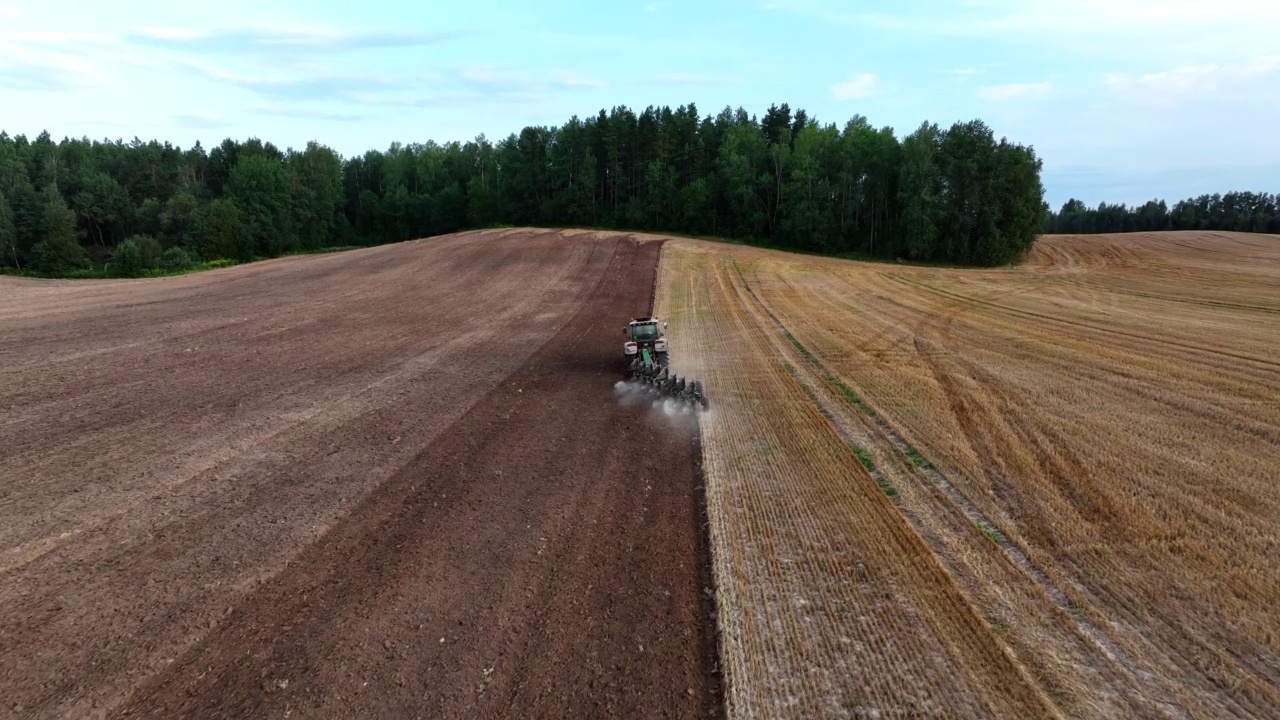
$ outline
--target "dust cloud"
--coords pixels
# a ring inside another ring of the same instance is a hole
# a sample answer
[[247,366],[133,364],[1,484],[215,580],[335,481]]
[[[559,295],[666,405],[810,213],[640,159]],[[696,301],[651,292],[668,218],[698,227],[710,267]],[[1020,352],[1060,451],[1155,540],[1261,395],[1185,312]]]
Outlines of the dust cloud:
[[699,411],[686,402],[662,396],[650,386],[635,381],[619,380],[614,385],[614,393],[620,405],[625,408],[648,408],[650,419],[675,428],[691,428],[696,426],[700,414],[706,415],[709,411]]

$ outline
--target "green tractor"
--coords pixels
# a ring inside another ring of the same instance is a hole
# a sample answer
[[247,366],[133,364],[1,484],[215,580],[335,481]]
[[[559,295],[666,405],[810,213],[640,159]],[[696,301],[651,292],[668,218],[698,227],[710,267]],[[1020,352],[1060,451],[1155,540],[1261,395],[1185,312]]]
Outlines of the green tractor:
[[635,317],[624,328],[624,356],[629,380],[639,383],[662,397],[670,398],[695,408],[709,409],[709,402],[705,396],[700,381],[686,379],[670,373],[668,367],[668,342],[663,332],[667,325],[656,317]]

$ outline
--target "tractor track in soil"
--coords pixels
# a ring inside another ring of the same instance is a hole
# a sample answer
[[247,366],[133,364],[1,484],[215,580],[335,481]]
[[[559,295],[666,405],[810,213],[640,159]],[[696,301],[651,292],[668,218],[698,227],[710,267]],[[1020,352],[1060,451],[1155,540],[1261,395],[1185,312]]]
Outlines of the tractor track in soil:
[[619,371],[617,327],[650,303],[660,244],[616,235],[573,237],[552,231],[470,233],[338,255],[290,259],[159,281],[47,283],[0,279],[0,326],[0,354],[14,373],[0,393],[0,639],[0,717],[712,717],[722,715],[697,425],[618,405],[611,391]]

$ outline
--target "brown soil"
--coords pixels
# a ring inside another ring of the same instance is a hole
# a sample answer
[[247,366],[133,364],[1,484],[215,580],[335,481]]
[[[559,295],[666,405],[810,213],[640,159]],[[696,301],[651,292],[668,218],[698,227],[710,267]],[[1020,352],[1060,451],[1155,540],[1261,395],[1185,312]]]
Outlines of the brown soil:
[[649,306],[660,245],[623,237],[513,231],[471,234],[334,255],[275,261],[179,278],[120,282],[41,282],[0,278],[0,569],[0,717],[702,717],[717,712],[709,666],[694,430],[619,404],[613,395],[621,321]]

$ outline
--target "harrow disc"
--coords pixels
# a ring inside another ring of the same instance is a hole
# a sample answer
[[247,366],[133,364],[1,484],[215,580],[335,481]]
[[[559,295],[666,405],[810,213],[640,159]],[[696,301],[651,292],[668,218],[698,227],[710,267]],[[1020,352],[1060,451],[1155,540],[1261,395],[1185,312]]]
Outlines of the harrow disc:
[[709,402],[705,395],[700,381],[683,378],[670,372],[666,366],[654,362],[638,358],[628,363],[627,370],[630,379],[644,386],[650,391],[662,397],[672,399],[697,409],[709,410]]

